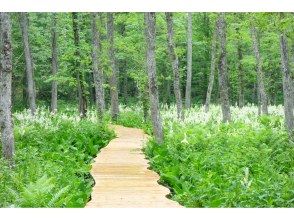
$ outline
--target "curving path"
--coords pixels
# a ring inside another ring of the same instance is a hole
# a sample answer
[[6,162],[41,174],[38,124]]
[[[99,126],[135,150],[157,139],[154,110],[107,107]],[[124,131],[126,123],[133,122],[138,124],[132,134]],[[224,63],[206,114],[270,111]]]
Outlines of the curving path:
[[114,139],[104,148],[100,152],[92,165],[91,173],[96,182],[92,192],[91,199],[86,206],[87,208],[106,207],[126,207],[130,208],[135,207],[167,207],[171,208],[182,207],[176,202],[168,199],[165,195],[169,194],[169,190],[163,186],[158,184],[159,175],[153,171],[147,169],[149,165],[141,150],[148,137],[141,129],[131,128],[127,128],[122,126],[112,125],[111,127],[115,130],[117,137]]

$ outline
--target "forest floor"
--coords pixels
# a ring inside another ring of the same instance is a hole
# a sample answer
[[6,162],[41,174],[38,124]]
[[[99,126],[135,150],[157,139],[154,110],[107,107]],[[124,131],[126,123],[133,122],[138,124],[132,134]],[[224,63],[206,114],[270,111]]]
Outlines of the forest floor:
[[168,199],[166,195],[170,193],[169,189],[163,186],[158,184],[159,175],[153,171],[149,170],[148,160],[146,160],[142,150],[143,145],[147,142],[148,137],[141,129],[131,128],[115,125],[111,125],[117,136],[117,138],[113,139],[106,147],[101,150],[92,166],[91,174],[95,180],[95,185],[91,197],[91,201],[85,206],[90,208],[101,207],[145,207],[182,207],[176,202]]

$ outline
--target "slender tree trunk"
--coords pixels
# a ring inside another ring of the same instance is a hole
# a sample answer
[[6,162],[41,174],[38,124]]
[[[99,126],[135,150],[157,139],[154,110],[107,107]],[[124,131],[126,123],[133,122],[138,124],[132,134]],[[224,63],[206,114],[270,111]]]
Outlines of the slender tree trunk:
[[187,75],[185,99],[185,106],[186,108],[190,108],[191,106],[191,91],[192,73],[192,13],[188,13],[187,26],[188,26],[187,29]]
[[101,69],[102,69],[101,64],[101,52],[99,46],[99,44],[100,40],[96,23],[97,18],[97,14],[96,13],[92,13],[92,41],[93,47],[92,56],[93,62],[92,60],[93,66],[93,75],[95,90],[95,97],[98,114],[98,116],[102,119],[104,114],[105,108],[105,104],[103,94],[103,77]]
[[284,107],[285,121],[285,125],[288,131],[291,136],[293,135],[294,123],[294,119],[292,101],[292,96],[290,70],[288,52],[288,48],[286,36],[283,32],[280,37],[280,41],[281,59],[281,67],[283,75],[283,87]]
[[[123,93],[124,101],[127,102],[128,96],[128,77],[126,73],[124,73],[123,78],[123,89],[122,87]],[[126,65],[125,59],[124,61],[124,65]]]
[[223,122],[230,122],[231,120],[230,106],[229,97],[228,78],[227,73],[227,68],[226,47],[226,28],[225,15],[226,14],[222,13],[219,15],[218,22],[218,29],[220,45],[220,49],[219,68],[219,79],[220,95],[221,105],[223,117]]
[[148,83],[146,83],[143,87],[138,85],[137,88],[139,92],[139,98],[142,105],[144,120],[146,123],[149,115],[148,113],[149,109],[148,94]]
[[111,115],[113,120],[116,121],[118,117],[119,113],[118,91],[117,75],[116,66],[114,47],[114,22],[113,13],[108,13],[107,16],[107,35],[109,46],[109,58],[111,66],[111,70],[112,72],[110,78],[110,85],[111,105]]
[[84,82],[84,77],[82,72],[81,71],[81,63],[80,58],[81,60],[80,49],[80,42],[79,31],[78,18],[78,14],[75,12],[73,12],[72,15],[73,26],[74,38],[74,43],[76,48],[75,53],[75,67],[74,71],[76,76],[77,82],[78,95],[79,103],[79,110],[80,116],[81,118],[85,118],[87,113],[87,98],[85,93]]
[[[106,109],[105,96],[105,90],[103,86],[103,83],[106,81],[105,78],[103,71],[103,65],[101,59],[100,61],[101,67],[102,83],[102,100],[104,100],[104,110]],[[102,56],[102,44],[101,42],[104,36],[101,29],[98,29],[98,36],[99,40],[98,44],[100,53],[101,53],[101,58]],[[104,19],[103,19],[104,17],[102,12],[98,12],[100,13],[97,13],[98,17],[99,17],[100,27],[104,25],[105,23]]]
[[216,44],[217,28],[217,24],[215,24],[215,28],[213,33],[211,49],[211,66],[210,70],[209,81],[206,98],[205,105],[205,112],[207,112],[209,111],[209,107],[211,98],[212,88],[213,90],[214,78],[216,66]]
[[258,84],[259,86],[259,82],[258,81],[260,80],[257,79],[257,89],[256,87],[257,91],[256,89],[257,93],[257,98],[258,112],[259,117],[260,116],[262,111],[261,108],[261,95],[260,90]]
[[[58,69],[58,55],[57,36],[57,14],[55,13],[53,13],[52,18],[52,74],[53,78],[57,73]],[[52,84],[51,103],[51,111],[52,113],[56,113],[57,111],[57,81],[53,79]]]
[[184,117],[182,103],[181,91],[180,86],[179,64],[178,58],[176,53],[175,50],[174,41],[173,22],[173,14],[169,12],[166,12],[167,32],[167,38],[168,48],[170,59],[172,66],[174,78],[174,91],[176,100],[177,110],[177,114],[179,119],[183,119]]
[[291,97],[292,107],[292,112],[294,109],[294,41],[292,44],[292,51],[290,63],[291,64],[293,65],[290,65],[290,69],[293,71],[290,73],[291,85],[291,93],[292,99]]
[[0,41],[1,47],[1,66],[0,73],[0,125],[1,135],[2,149],[3,157],[9,161],[11,166],[13,164],[14,150],[14,138],[12,117],[11,106],[11,96],[12,74],[12,50],[11,33],[11,29],[10,18],[9,13],[5,13],[1,12],[0,15],[1,30],[0,35],[1,43]]
[[242,52],[242,48],[240,43],[239,41],[237,46],[238,64],[238,104],[241,109],[244,105],[245,100],[244,99],[244,76],[242,62],[243,56]]
[[32,59],[29,42],[28,29],[28,20],[27,13],[25,12],[21,12],[20,15],[20,24],[22,33],[22,37],[24,50],[26,67],[27,90],[28,96],[29,105],[31,112],[32,115],[34,115],[36,110],[35,86],[34,81],[33,64]]
[[260,93],[260,95],[261,109],[263,114],[268,114],[267,97],[265,89],[264,80],[264,74],[262,68],[262,63],[259,48],[257,33],[257,31],[255,27],[253,27],[251,28],[251,32],[253,43],[253,48],[256,60],[257,69],[258,85],[258,89]]
[[147,68],[149,83],[148,81],[149,87],[150,106],[151,110],[151,116],[153,127],[153,131],[155,138],[155,139],[159,144],[163,142],[163,135],[162,120],[160,115],[159,102],[159,98],[157,85],[156,72],[155,47],[156,27],[155,29],[156,23],[155,12],[148,12],[146,13],[145,14],[145,35],[147,47],[147,54],[146,58],[147,64]]

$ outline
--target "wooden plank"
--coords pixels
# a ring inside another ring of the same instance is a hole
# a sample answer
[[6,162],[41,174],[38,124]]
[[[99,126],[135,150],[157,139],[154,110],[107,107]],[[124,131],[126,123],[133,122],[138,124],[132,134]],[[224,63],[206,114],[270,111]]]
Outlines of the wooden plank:
[[92,166],[91,174],[95,180],[95,185],[92,192],[91,199],[86,206],[86,208],[111,207],[123,207],[128,208],[143,207],[147,208],[152,207],[159,207],[178,208],[182,207],[178,203],[167,198],[166,195],[170,192],[168,188],[158,184],[159,175],[153,171],[148,169],[148,161],[141,150],[148,137],[141,129],[131,128],[127,128],[122,126],[112,125],[112,128],[116,131],[117,138],[113,139],[106,147],[101,150]]

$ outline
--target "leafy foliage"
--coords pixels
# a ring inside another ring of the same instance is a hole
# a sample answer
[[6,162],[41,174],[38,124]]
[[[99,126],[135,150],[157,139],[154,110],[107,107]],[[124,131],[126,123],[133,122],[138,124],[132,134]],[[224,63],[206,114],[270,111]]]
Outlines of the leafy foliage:
[[279,116],[255,116],[259,123],[254,125],[237,120],[229,124],[217,123],[213,121],[194,123],[181,123],[176,121],[168,123],[165,129],[165,139],[163,145],[158,145],[151,139],[144,151],[149,158],[151,167],[160,174],[162,183],[172,189],[171,198],[188,207],[294,207],[294,159],[294,144],[289,141],[287,133],[281,128],[282,120]]
[[0,174],[0,207],[16,206],[17,207],[83,207],[89,199],[94,182],[89,172],[91,167],[90,163],[100,149],[105,146],[114,135],[104,124],[98,124],[94,117],[80,121],[78,116],[74,116],[67,113],[60,113],[56,115],[50,115],[49,112],[43,109],[39,109],[37,114],[34,118],[30,116],[29,112],[22,112],[14,114],[16,147],[16,160],[14,169],[9,169],[5,161],[0,158],[1,167]]

